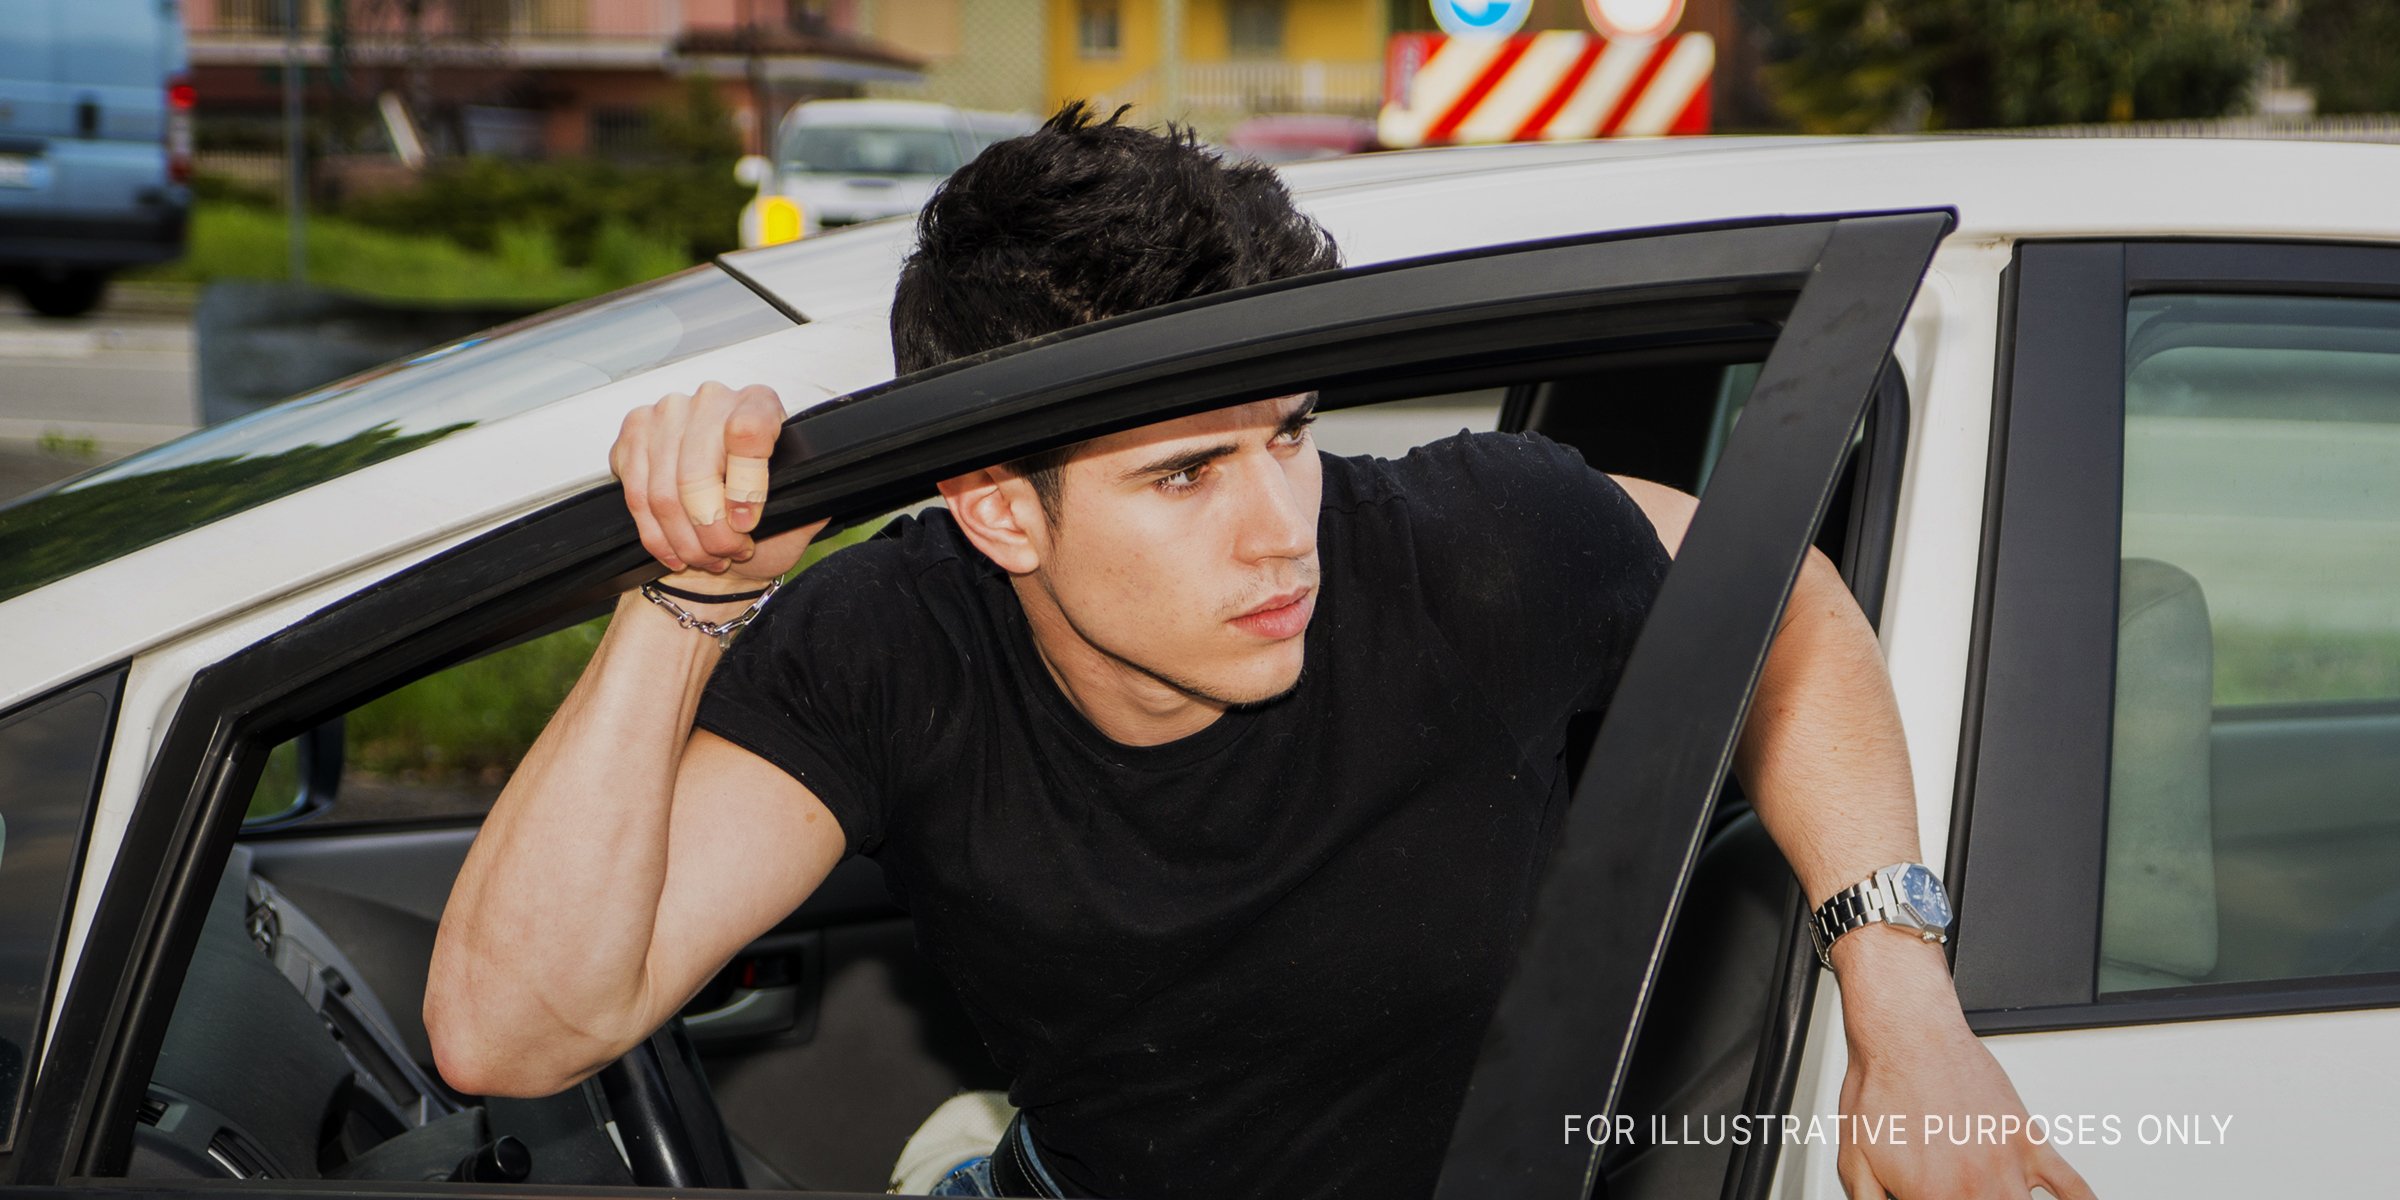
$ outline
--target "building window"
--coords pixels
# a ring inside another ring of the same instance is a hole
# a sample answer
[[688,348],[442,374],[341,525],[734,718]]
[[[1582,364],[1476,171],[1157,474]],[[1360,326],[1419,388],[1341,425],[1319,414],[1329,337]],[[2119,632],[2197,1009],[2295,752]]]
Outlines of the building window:
[[819,34],[835,32],[856,33],[859,29],[855,0],[786,0],[787,24],[800,33]]
[[1118,0],[1080,0],[1077,25],[1079,56],[1088,59],[1112,59],[1119,56],[1121,44],[1120,9]]
[[1282,55],[1284,43],[1284,0],[1228,0],[1227,9],[1229,53],[1237,57],[1272,57]]
[[650,112],[644,109],[621,107],[596,107],[590,111],[588,118],[588,151],[593,157],[618,161],[642,158],[655,151]]

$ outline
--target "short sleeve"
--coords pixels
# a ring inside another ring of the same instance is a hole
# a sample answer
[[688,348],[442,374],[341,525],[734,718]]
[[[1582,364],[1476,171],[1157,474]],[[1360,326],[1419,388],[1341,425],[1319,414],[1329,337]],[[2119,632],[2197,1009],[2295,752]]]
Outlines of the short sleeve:
[[1671,560],[1645,513],[1613,479],[1587,465],[1577,451],[1540,435],[1487,433],[1455,436],[1419,449],[1393,465],[1409,503],[1411,534],[1428,610],[1437,629],[1520,738],[1531,741],[1569,716],[1606,707]]
[[927,644],[921,607],[909,601],[905,566],[896,542],[878,538],[830,555],[777,594],[720,661],[700,700],[694,724],[758,755],[799,780],[831,811],[845,832],[846,854],[877,854],[888,830],[888,807],[897,785],[891,738],[896,714],[910,706],[909,691],[923,686],[927,674],[909,651]]

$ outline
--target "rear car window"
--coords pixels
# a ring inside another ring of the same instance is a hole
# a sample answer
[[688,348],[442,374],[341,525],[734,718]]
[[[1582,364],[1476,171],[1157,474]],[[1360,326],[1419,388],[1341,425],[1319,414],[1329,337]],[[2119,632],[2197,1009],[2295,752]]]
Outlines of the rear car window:
[[113,558],[432,443],[464,429],[534,409],[659,366],[792,326],[790,319],[713,265],[702,266],[629,291],[534,317],[385,366],[88,472],[0,510],[0,602]]
[[2153,295],[2129,303],[2118,637],[2100,972],[2103,994],[2219,983],[2349,976],[2400,970],[2400,813],[2390,781],[2400,776],[2400,301],[2349,297]]
[[97,793],[105,749],[116,707],[120,674],[74,686],[0,718],[0,1152],[10,1151],[51,996],[65,923],[84,850],[85,831]]
[[804,126],[793,129],[781,148],[787,171],[862,175],[945,175],[963,164],[956,138],[948,128],[880,128]]

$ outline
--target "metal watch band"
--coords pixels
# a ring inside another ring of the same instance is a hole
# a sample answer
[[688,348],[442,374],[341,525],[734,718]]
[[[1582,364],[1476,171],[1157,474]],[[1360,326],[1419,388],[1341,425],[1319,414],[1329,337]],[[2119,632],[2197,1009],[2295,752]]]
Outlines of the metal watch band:
[[[1951,913],[1938,876],[1921,863],[1905,862],[1882,867],[1860,882],[1835,894],[1810,914],[1809,929],[1821,964],[1831,970],[1831,944],[1851,931],[1872,923],[1891,923],[1913,931],[1921,940],[1936,944],[1947,943]],[[1921,900],[1907,898],[1921,893]]]
[[1820,963],[1831,970],[1830,947],[1842,935],[1875,921],[1887,919],[1890,907],[1881,876],[1876,875],[1836,894],[1811,914],[1810,929]]

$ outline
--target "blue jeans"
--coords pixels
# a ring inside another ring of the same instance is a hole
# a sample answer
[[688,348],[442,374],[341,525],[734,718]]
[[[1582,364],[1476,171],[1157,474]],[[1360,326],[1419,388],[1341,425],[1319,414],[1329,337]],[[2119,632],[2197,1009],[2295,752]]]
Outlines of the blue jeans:
[[1014,1197],[1051,1198],[1062,1197],[1066,1194],[1039,1159],[1021,1113],[1009,1123],[992,1155],[973,1158],[953,1169],[932,1187],[928,1195],[958,1197]]

